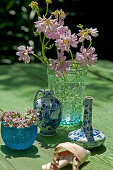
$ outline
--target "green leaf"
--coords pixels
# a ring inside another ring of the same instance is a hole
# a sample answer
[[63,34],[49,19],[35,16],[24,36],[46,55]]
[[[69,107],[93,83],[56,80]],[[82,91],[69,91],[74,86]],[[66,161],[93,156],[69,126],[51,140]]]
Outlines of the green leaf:
[[0,29],[1,29],[8,26],[12,26],[14,24],[11,22],[6,22],[8,23],[4,22],[3,24],[0,24]]
[[6,6],[6,10],[9,10],[14,4],[14,0],[10,0],[12,1],[9,1],[8,5]]

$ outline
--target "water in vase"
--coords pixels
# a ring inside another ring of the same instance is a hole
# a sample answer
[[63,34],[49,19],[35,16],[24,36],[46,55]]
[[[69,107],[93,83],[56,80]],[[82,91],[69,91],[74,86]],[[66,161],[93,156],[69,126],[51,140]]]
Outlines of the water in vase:
[[48,87],[54,91],[54,96],[60,100],[62,105],[62,110],[63,114],[62,115],[62,119],[60,125],[67,126],[72,126],[77,125],[81,123],[81,117],[83,102],[83,95],[86,84],[87,67],[86,69],[76,70],[74,69],[69,72],[65,75],[65,79],[57,78],[56,78],[54,74],[50,73],[48,73]]

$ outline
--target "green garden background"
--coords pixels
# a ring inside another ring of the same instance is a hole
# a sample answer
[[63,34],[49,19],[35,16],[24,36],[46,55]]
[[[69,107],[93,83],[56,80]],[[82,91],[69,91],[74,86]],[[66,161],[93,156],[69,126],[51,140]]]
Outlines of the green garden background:
[[[41,55],[41,48],[39,40],[39,38],[34,36],[33,32],[35,28],[34,27],[34,22],[37,21],[37,16],[33,10],[29,7],[29,2],[30,4],[31,0],[1,0],[0,3],[0,64],[11,64],[17,62],[18,62],[18,57],[16,55],[17,47],[22,44],[27,45],[33,45],[35,53],[38,53],[38,55]],[[112,50],[113,44],[112,37],[111,39],[112,31],[112,26],[110,22],[111,21],[112,11],[112,1],[108,0],[107,1],[97,0],[53,0],[52,4],[49,5],[50,11],[49,9],[49,13],[57,9],[63,9],[65,12],[67,16],[65,20],[65,25],[68,25],[72,32],[73,33],[78,31],[77,26],[77,24],[83,24],[85,28],[86,27],[91,27],[95,28],[96,27],[99,31],[99,35],[93,42],[97,54],[99,59],[112,60],[113,60]],[[45,10],[45,0],[38,0],[39,5],[41,13],[42,14]],[[32,57],[32,62],[39,62],[38,60]],[[46,55],[54,55],[54,48],[52,53],[53,54],[49,53]]]

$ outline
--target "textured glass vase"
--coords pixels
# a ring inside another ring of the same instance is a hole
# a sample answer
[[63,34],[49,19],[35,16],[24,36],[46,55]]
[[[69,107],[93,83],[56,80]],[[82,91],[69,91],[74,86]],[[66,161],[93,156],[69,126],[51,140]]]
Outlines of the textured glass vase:
[[23,128],[11,127],[5,127],[3,121],[1,124],[1,135],[4,142],[9,148],[17,150],[23,150],[29,148],[34,142],[37,136],[37,125],[35,125],[28,127]]
[[86,83],[87,67],[79,69],[78,70],[74,69],[71,68],[69,72],[66,73],[65,78],[57,78],[52,71],[48,70],[48,88],[53,90],[54,92],[54,96],[61,102],[62,106],[62,111],[63,111],[62,115],[62,119],[60,125],[66,126],[68,127],[72,127],[76,125],[80,125],[81,123],[81,117],[83,102],[83,94],[85,89]]

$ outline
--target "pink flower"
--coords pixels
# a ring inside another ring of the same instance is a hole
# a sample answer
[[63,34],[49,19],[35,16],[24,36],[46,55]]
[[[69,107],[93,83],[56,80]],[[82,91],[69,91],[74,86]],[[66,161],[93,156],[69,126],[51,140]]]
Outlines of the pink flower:
[[[27,111],[27,115],[25,114],[24,118],[23,116],[22,118],[22,114],[16,111],[8,111],[10,112],[5,111],[2,113],[0,117],[1,117],[0,121],[4,121],[5,128],[6,126],[9,127],[18,127],[16,128],[28,127],[32,125],[33,124],[37,125],[36,124],[38,123],[39,117],[38,119],[39,114],[39,110],[38,109],[34,110],[32,109],[28,109]],[[28,118],[27,116],[28,114],[29,116]]]
[[61,36],[67,32],[68,32],[69,28],[66,26],[60,25],[57,29],[58,38],[55,39],[60,39]]
[[[91,37],[91,36],[95,37],[99,35],[98,34],[97,28],[92,29],[91,27],[90,29],[80,30],[79,29],[79,33],[76,35],[80,36],[79,41],[80,42],[82,42],[86,39],[90,41],[92,40]],[[89,35],[90,34],[92,35]]]
[[[71,35],[71,31],[69,30],[64,33],[60,35],[60,39],[57,39],[56,41],[56,45],[58,48],[59,49],[62,51],[66,51],[69,52],[70,46],[75,47],[77,47],[77,42],[78,44],[77,40],[77,36],[74,34]],[[60,31],[62,31],[61,29]]]
[[[38,21],[34,22],[35,24],[36,29],[37,28],[36,32],[39,33],[44,32],[46,28],[47,22],[46,23],[47,18],[46,20],[45,16],[43,16],[43,20],[41,17],[38,17]],[[49,20],[48,23],[50,23]]]
[[27,45],[27,50],[25,46],[22,45],[18,47],[18,50],[21,50],[15,54],[21,57],[19,57],[19,60],[23,60],[25,63],[29,63],[30,62],[30,58],[28,54],[31,54],[35,52],[33,50],[32,52],[32,47],[28,47]]
[[92,29],[94,28],[90,28],[89,30],[88,28],[88,33],[90,33],[93,37],[97,37],[98,35],[98,33],[97,28]]
[[62,71],[59,71],[55,74],[57,78],[59,78],[63,76],[64,75],[60,72]]
[[19,128],[23,128],[23,125],[21,124],[19,124],[15,127]]
[[51,59],[49,60],[50,62],[49,66],[52,71],[55,72],[56,70],[57,64],[59,63],[58,59],[54,60],[56,59]]
[[58,55],[59,64],[57,66],[57,71],[64,72],[69,68],[71,63],[73,62],[71,61],[66,61],[66,56],[64,56],[64,53],[60,52]]
[[61,23],[58,27],[52,30],[48,29],[46,32],[46,37],[50,39],[60,39],[60,36],[67,31],[68,31],[68,27],[67,26],[63,26]]
[[82,42],[86,39],[90,41],[91,41],[91,37],[88,33],[88,30],[79,30],[79,33],[76,35],[80,36],[79,41],[80,42]]
[[56,73],[56,77],[60,77],[64,74],[63,73],[67,72],[66,71],[70,66],[72,62],[70,61],[66,61],[66,55],[65,57],[63,52],[60,52],[58,55],[58,59],[54,60],[56,59],[50,59],[50,65],[49,65],[51,70]]
[[78,63],[83,67],[85,67],[87,64],[91,66],[91,65],[95,64],[96,60],[97,62],[97,56],[96,58],[97,54],[92,54],[95,52],[95,48],[93,47],[92,47],[88,50],[86,50],[82,45],[80,49],[81,53],[77,52],[76,55],[76,59],[75,59],[77,63]]
[[7,124],[10,120],[8,117],[5,117],[4,120]]
[[88,59],[87,63],[88,61],[88,65],[90,65],[90,66],[94,64],[95,64],[96,60],[97,62],[97,56],[96,58],[97,54],[92,54],[95,52],[95,48],[93,47],[91,47],[87,52]]
[[57,19],[52,19],[52,14],[48,19],[43,16],[43,18],[39,17],[37,22],[35,22],[35,27],[37,28],[36,32],[39,33],[43,32],[47,38],[52,39],[50,38],[55,39],[57,38],[57,29],[60,25],[57,21]]

